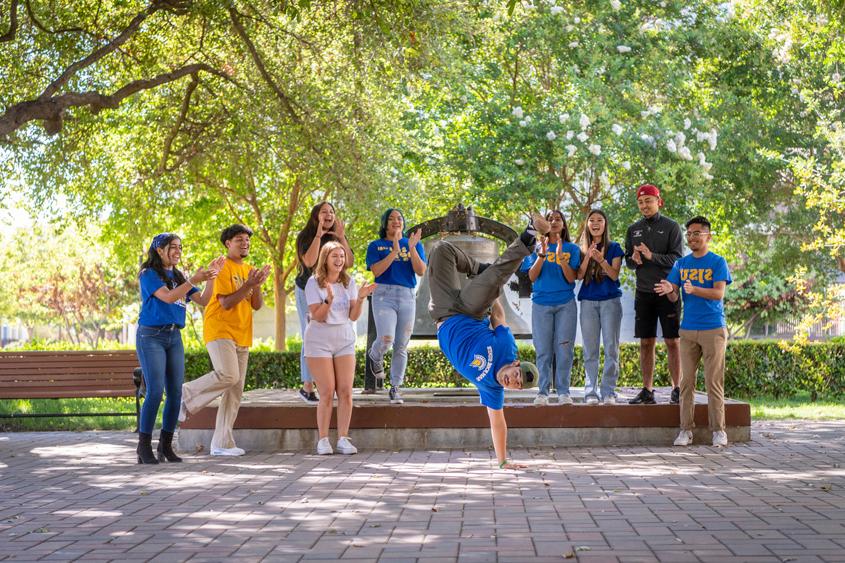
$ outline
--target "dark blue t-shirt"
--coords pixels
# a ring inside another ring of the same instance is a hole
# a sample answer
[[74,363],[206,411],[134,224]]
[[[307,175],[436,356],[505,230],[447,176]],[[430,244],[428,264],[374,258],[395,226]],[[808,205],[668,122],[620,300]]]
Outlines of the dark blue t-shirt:
[[490,328],[489,319],[478,320],[464,315],[455,315],[446,319],[438,330],[438,341],[445,356],[462,376],[477,387],[480,397],[480,402],[487,407],[496,410],[502,409],[504,402],[504,388],[496,379],[496,374],[501,367],[516,360],[517,354],[516,342],[509,328],[501,325],[495,329]]
[[724,313],[723,300],[708,299],[695,295],[690,295],[683,291],[684,284],[688,279],[695,287],[713,288],[716,281],[724,281],[727,285],[731,284],[732,280],[726,260],[713,252],[709,252],[701,258],[697,258],[692,254],[688,254],[676,262],[666,279],[680,288],[683,300],[683,316],[680,328],[686,330],[710,330],[725,327],[726,323]]
[[[408,238],[401,238],[399,242],[400,251],[397,257],[383,273],[375,278],[376,284],[398,285],[411,288],[416,286],[416,275],[413,269],[409,247]],[[372,265],[382,260],[389,255],[393,248],[393,240],[377,239],[368,245],[366,256],[367,269],[371,269]],[[422,261],[426,261],[423,244],[419,241],[416,245],[416,250]]]
[[[532,301],[539,305],[550,306],[561,305],[567,303],[574,298],[575,283],[568,282],[563,273],[563,269],[559,264],[566,260],[572,269],[577,270],[581,263],[580,248],[572,242],[563,242],[560,254],[556,254],[557,243],[549,244],[547,250],[546,262],[542,267],[540,274],[533,284]],[[532,267],[538,258],[537,253],[532,253],[524,259],[520,269],[527,271]],[[556,263],[556,258],[561,261]]]
[[[578,300],[602,301],[621,297],[622,293],[618,279],[614,281],[605,275],[602,277],[601,281],[589,280],[589,283],[583,281],[578,294]],[[619,244],[615,242],[609,242],[605,258],[610,264],[615,258],[624,256],[624,252]]]
[[[166,285],[155,271],[148,268],[141,272],[139,278],[142,301],[141,310],[137,324],[144,326],[157,326],[175,324],[184,329],[186,313],[186,299],[184,298],[172,304],[168,304],[154,296],[155,291]],[[187,298],[199,290],[195,287],[188,291]],[[169,279],[173,280],[173,271],[164,270]]]

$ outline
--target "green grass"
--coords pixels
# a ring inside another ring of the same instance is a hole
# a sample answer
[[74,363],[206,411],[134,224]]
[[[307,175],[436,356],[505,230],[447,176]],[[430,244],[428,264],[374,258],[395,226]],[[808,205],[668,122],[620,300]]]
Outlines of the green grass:
[[0,417],[0,431],[18,431],[63,430],[79,431],[88,430],[133,430],[135,426],[135,398],[78,398],[72,399],[0,399],[0,414],[27,413],[37,414],[56,413],[88,413],[105,412],[114,413],[123,412],[132,413],[134,416],[100,416],[29,418],[10,419]]
[[[752,416],[753,420],[788,420],[793,419],[816,420],[845,420],[845,398],[827,397],[813,402],[807,393],[788,398],[761,397],[741,399],[751,404]],[[99,399],[72,399],[0,400],[0,414],[21,413],[79,413],[102,412],[134,412],[134,398],[101,398]],[[60,430],[78,431],[89,430],[133,430],[135,426],[135,416],[113,417],[61,417],[16,419],[0,418],[0,431],[37,431]]]
[[815,420],[833,420],[840,419],[845,420],[845,397],[827,397],[812,401],[806,392],[789,398],[758,397],[754,398],[737,398],[748,402],[751,406],[752,420],[788,420],[792,419]]

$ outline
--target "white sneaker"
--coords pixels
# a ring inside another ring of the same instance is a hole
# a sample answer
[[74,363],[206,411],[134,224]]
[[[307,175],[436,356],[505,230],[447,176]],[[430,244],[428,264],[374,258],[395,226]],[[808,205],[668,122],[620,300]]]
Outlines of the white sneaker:
[[617,397],[614,395],[610,395],[602,398],[602,403],[607,405],[610,404],[617,404],[618,402]]
[[317,443],[316,447],[316,451],[318,455],[330,455],[334,453],[331,445],[329,441],[328,436],[320,439]]
[[674,446],[689,446],[693,441],[693,435],[691,431],[687,430],[681,430],[678,435],[674,442]]
[[547,395],[538,394],[534,400],[533,403],[535,405],[542,405],[544,406],[549,404],[549,400]]
[[561,405],[569,405],[573,404],[573,401],[569,394],[562,395],[564,394],[558,396],[558,403]]
[[593,395],[590,395],[585,398],[585,403],[589,405],[595,405],[599,403],[599,398]]
[[712,436],[712,445],[716,447],[725,447],[728,445],[728,441],[727,437],[726,432],[722,431],[715,431]]
[[213,456],[242,456],[245,454],[245,450],[237,447],[231,448],[211,448],[210,454]]
[[356,447],[352,444],[348,437],[340,437],[336,445],[338,452],[344,455],[349,455],[356,454],[358,451]]

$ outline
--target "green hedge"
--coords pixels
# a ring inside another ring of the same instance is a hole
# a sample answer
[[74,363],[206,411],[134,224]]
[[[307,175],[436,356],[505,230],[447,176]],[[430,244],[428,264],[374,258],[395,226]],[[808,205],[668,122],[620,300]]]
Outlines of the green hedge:
[[[845,394],[845,342],[812,343],[803,345],[780,341],[747,340],[729,342],[726,358],[726,392],[729,396],[748,397],[764,395],[776,397],[788,397],[799,391],[809,392],[814,399],[819,396],[837,396]],[[267,388],[294,388],[299,386],[299,354],[295,352],[279,352],[258,351],[250,353],[246,389]],[[407,387],[444,387],[470,385],[456,374],[438,348],[430,345],[410,348],[406,383]],[[622,387],[636,387],[641,385],[638,343],[625,343],[620,348],[620,375],[618,385]],[[194,379],[211,370],[210,360],[204,352],[187,352],[186,357],[186,380]],[[665,346],[657,345],[655,383],[659,386],[669,386]],[[584,378],[582,348],[576,347],[571,386],[583,386]],[[364,351],[360,349],[356,352],[357,360],[355,386],[363,386],[364,366]],[[535,358],[533,346],[519,345],[519,354],[522,359],[531,361]]]

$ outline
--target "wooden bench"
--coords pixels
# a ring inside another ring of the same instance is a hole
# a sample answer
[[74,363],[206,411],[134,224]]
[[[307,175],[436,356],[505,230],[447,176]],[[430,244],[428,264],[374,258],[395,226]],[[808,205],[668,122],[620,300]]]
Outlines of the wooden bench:
[[117,397],[136,397],[136,412],[70,413],[22,413],[0,414],[0,418],[87,416],[134,416],[138,417],[140,410],[140,398],[142,394],[142,377],[135,351],[46,351],[0,352],[0,399],[42,399]]

